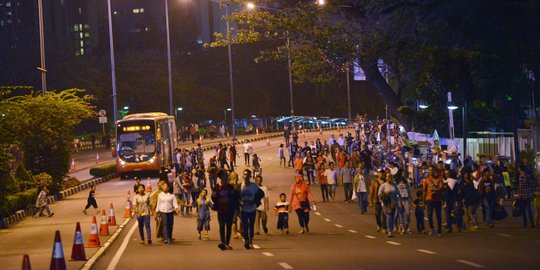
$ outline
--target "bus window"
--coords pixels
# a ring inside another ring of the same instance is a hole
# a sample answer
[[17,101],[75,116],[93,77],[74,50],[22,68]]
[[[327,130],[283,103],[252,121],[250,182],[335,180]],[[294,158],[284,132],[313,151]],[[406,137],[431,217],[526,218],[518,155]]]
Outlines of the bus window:
[[119,132],[118,139],[118,157],[125,161],[130,162],[139,162],[146,161],[153,157],[156,150],[156,144],[155,135],[153,129],[144,130],[135,128],[128,128]]

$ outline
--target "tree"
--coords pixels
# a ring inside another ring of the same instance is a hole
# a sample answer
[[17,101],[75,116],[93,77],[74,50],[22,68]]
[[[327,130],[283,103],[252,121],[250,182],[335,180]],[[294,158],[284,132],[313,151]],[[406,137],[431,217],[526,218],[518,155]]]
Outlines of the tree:
[[29,169],[35,174],[46,172],[51,175],[57,184],[61,181],[69,169],[70,149],[73,137],[73,129],[84,119],[94,116],[95,112],[90,104],[92,97],[87,95],[83,95],[84,90],[74,89],[70,89],[63,91],[50,91],[45,94],[31,94],[9,97],[9,92],[4,91],[0,97],[0,141],[0,145],[9,145],[17,142],[21,144],[24,152],[24,166]]

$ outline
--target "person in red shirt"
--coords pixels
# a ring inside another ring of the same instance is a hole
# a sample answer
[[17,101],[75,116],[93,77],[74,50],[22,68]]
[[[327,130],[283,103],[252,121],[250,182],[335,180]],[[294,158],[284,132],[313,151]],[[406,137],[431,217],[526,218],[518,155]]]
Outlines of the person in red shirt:
[[289,202],[290,206],[289,211],[293,210],[298,214],[299,223],[302,228],[299,234],[307,234],[309,231],[309,213],[312,206],[315,207],[315,201],[309,187],[305,182],[302,175],[296,175],[295,180],[295,184],[292,185],[290,192]]
[[437,221],[437,230],[438,236],[442,236],[442,190],[444,186],[442,178],[438,175],[435,175],[434,172],[435,172],[433,167],[428,167],[428,177],[423,182],[423,199],[427,207],[429,225],[431,230],[429,235],[434,235],[433,212],[435,209]]
[[339,152],[337,154],[338,175],[338,182],[343,180],[342,177],[343,171],[345,168],[346,170],[345,165],[348,160],[348,156],[345,151],[344,149],[340,148]]

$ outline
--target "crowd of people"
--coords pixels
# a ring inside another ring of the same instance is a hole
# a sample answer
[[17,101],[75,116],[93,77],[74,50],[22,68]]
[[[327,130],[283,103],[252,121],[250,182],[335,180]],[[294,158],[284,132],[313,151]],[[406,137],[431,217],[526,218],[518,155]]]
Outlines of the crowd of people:
[[[326,140],[322,138],[301,142],[294,127],[284,130],[284,143],[278,147],[280,166],[294,170],[295,180],[288,194],[281,192],[273,209],[278,218],[276,228],[283,234],[289,234],[289,213],[295,211],[303,235],[309,233],[310,210],[316,209],[315,200],[310,188],[319,185],[322,203],[335,203],[337,190],[341,186],[344,202],[357,201],[360,215],[373,214],[377,230],[393,237],[397,234],[413,234],[413,212],[416,225],[416,233],[443,236],[443,224],[447,233],[465,230],[477,230],[481,228],[480,215],[487,228],[494,228],[495,221],[505,217],[504,203],[509,200],[513,202],[513,215],[522,217],[524,227],[536,227],[539,221],[540,193],[532,169],[524,165],[517,166],[517,178],[509,166],[501,160],[480,159],[474,162],[469,156],[462,159],[456,149],[441,151],[434,146],[426,156],[418,155],[414,145],[409,145],[396,124],[385,119],[368,121],[361,117],[356,120],[354,133],[332,135]],[[141,239],[144,243],[143,228],[147,229],[147,241],[151,243],[147,216],[156,213],[157,235],[166,243],[172,242],[173,212],[191,216],[193,210],[197,218],[197,237],[202,240],[208,239],[211,211],[216,211],[219,225],[220,241],[219,248],[223,250],[232,249],[230,242],[232,237],[243,239],[245,249],[252,249],[255,234],[268,233],[268,215],[270,208],[268,187],[263,186],[262,163],[249,140],[239,146],[244,155],[245,168],[240,176],[235,172],[238,155],[235,144],[220,144],[206,163],[200,144],[196,149],[178,149],[175,154],[174,171],[176,176],[170,179],[167,168],[162,168],[158,192],[149,198],[140,182],[134,188],[137,193],[134,207],[138,217]],[[429,226],[424,226],[426,216]]]

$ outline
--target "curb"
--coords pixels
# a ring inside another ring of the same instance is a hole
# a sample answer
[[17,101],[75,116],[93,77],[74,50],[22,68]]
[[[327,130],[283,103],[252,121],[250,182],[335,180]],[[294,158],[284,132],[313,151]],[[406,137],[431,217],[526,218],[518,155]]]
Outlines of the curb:
[[[91,186],[108,181],[118,176],[114,173],[103,177],[87,181],[79,185],[62,191],[56,196],[49,196],[47,199],[47,203],[50,204],[56,201],[63,200],[70,196],[87,189]],[[30,209],[20,210],[8,217],[2,218],[4,228],[8,228],[8,227],[17,223],[24,219],[26,217],[32,216],[32,212],[33,208],[28,208]]]

